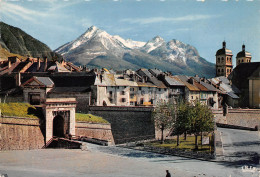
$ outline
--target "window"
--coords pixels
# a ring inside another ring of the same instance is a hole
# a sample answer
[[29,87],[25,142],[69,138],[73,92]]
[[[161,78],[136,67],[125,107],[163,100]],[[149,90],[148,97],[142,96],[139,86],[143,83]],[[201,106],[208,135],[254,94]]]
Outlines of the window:
[[231,56],[230,58],[230,63],[231,61]]
[[142,87],[139,87],[139,90],[142,90]]
[[121,87],[117,86],[117,90],[118,89]]
[[218,73],[220,73],[220,69],[218,69]]
[[126,86],[123,87],[126,88]]
[[133,99],[134,98],[134,94],[130,94],[130,98]]
[[222,73],[224,73],[224,69],[222,69]]
[[134,104],[135,103],[131,101],[130,104],[131,105],[133,106]]
[[243,58],[242,61],[243,63]]
[[166,87],[164,90],[165,91],[167,91]]
[[29,93],[29,100],[31,105],[40,105],[40,93],[36,94],[38,93]]
[[159,88],[159,91],[161,91],[161,88]]
[[130,91],[134,91],[134,88],[130,88]]
[[144,103],[144,99],[142,97],[140,100],[140,104],[143,104]]
[[224,58],[222,56],[222,64],[224,62]]
[[122,102],[126,102],[126,99],[124,98],[121,99]]
[[112,96],[113,92],[111,91],[109,91],[109,95]]
[[193,99],[193,96],[191,96],[191,99]]
[[123,91],[122,90],[121,95],[125,95],[125,91]]
[[218,63],[220,63],[220,58],[218,58]]

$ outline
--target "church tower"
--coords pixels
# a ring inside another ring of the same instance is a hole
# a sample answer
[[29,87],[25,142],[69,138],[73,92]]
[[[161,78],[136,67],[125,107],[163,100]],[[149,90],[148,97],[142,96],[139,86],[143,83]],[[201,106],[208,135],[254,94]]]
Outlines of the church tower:
[[221,76],[223,76],[228,77],[228,76],[232,71],[233,66],[232,65],[232,55],[233,57],[232,51],[226,48],[226,43],[225,41],[221,44],[223,44],[223,47],[216,52],[216,77]]
[[241,63],[250,63],[251,61],[252,56],[251,55],[249,52],[245,51],[245,46],[243,43],[242,47],[242,51],[239,52],[236,57],[236,66],[237,66]]

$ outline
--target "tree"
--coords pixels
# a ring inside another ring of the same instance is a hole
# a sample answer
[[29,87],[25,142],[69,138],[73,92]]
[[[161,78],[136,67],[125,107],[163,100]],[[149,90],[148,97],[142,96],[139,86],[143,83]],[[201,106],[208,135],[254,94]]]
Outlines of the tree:
[[153,118],[155,125],[155,127],[160,129],[162,134],[161,135],[161,141],[162,145],[164,143],[164,139],[163,134],[165,129],[167,129],[172,128],[174,121],[175,110],[175,106],[171,103],[160,102],[155,108],[153,112]]
[[197,101],[194,106],[190,108],[190,112],[189,114],[191,122],[191,134],[192,132],[195,136],[195,149],[198,149],[198,136],[204,132],[210,132],[214,130],[214,124],[213,117],[214,117],[212,112],[208,106],[204,105],[203,105],[198,101]]
[[190,133],[191,125],[190,115],[191,105],[187,102],[180,102],[177,107],[177,114],[174,120],[174,124],[173,126],[175,135],[177,135],[177,146],[179,146],[179,137],[182,133],[183,134],[186,136],[184,137],[186,140],[187,133]]

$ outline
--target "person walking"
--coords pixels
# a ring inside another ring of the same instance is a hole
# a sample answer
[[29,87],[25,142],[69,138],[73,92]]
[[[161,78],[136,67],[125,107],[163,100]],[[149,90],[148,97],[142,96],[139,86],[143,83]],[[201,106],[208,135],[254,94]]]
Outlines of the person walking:
[[171,177],[171,175],[169,171],[170,170],[166,170],[166,177]]

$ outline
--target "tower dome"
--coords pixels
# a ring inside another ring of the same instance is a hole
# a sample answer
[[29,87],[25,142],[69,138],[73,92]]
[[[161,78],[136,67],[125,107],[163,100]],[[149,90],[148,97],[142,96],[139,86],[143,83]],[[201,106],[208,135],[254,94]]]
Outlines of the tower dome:
[[236,61],[236,65],[239,65],[241,63],[250,63],[251,61],[251,57],[252,59],[251,53],[250,53],[245,50],[245,46],[243,43],[242,48],[242,52],[241,50],[238,54],[237,52]]
[[231,50],[227,49],[226,47],[226,43],[224,40],[222,44],[224,46],[216,52],[216,56],[221,55],[233,55]]

